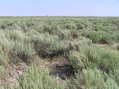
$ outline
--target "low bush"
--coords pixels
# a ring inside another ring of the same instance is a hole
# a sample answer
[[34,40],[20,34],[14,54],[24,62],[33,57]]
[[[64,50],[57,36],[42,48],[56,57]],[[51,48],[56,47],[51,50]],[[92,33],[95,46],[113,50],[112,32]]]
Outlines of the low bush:
[[81,74],[80,72],[76,74],[76,79],[74,79],[72,80],[70,86],[69,84],[69,89],[118,89],[119,87],[115,80],[114,80],[107,75],[102,73],[100,70],[96,69],[86,69],[88,70],[83,70],[83,71]]
[[49,76],[49,71],[47,69],[45,70],[41,68],[40,68],[37,66],[33,64],[29,69],[23,76],[19,81],[20,86],[19,87],[18,89],[65,89],[64,84],[61,84],[59,85],[56,80]]
[[9,50],[10,58],[11,62],[16,63],[21,60],[26,63],[32,62],[30,61],[34,59],[32,59],[33,57],[33,55],[34,57],[36,53],[31,44],[26,43],[22,42],[22,43],[18,41],[11,41],[11,46]]

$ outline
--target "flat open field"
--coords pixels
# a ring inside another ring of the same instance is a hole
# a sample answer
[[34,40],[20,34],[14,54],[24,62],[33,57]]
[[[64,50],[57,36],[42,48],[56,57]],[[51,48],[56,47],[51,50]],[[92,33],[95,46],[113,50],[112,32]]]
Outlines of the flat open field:
[[50,17],[0,17],[0,89],[119,89],[119,17]]

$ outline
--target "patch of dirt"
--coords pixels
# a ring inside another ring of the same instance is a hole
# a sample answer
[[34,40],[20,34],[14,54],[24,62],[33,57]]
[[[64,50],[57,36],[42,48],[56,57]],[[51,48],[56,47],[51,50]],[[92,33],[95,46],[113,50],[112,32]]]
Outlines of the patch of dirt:
[[106,73],[109,73],[110,72],[109,68],[105,65],[104,64],[100,64],[99,69],[100,67],[100,70]]
[[67,64],[66,66],[66,64],[62,66],[56,65],[55,65],[52,72],[50,72],[50,76],[51,75],[57,76],[63,80],[65,80],[69,78],[74,75],[74,70],[72,66]]
[[19,77],[23,75],[23,74],[26,70],[27,68],[26,64],[22,63],[16,66],[17,65],[10,65],[6,67],[5,72],[6,73],[1,74],[0,77],[0,86],[5,86],[6,87],[7,86],[13,88],[13,87],[17,87],[19,85],[18,81]]
[[50,67],[51,67],[52,71],[51,70],[50,75],[52,75],[58,77],[63,80],[64,80],[68,79],[74,75],[74,69],[70,63],[69,63],[67,59],[63,58],[58,58],[57,60],[52,63]]
[[112,45],[112,48],[118,50],[119,50],[119,43],[116,43]]
[[106,43],[108,45],[109,44],[106,40],[102,40],[98,43],[103,44],[105,45]]
[[103,47],[108,47],[110,45],[106,44],[97,44],[98,46]]

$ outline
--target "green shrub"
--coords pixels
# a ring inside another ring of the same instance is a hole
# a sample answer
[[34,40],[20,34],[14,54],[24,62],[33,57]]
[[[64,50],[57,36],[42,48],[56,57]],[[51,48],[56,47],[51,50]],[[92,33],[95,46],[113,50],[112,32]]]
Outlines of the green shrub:
[[7,60],[6,58],[7,54],[6,56],[5,54],[1,48],[0,49],[0,66],[3,65],[7,64]]
[[80,71],[84,68],[86,68],[88,61],[86,57],[82,54],[79,54],[81,53],[77,51],[73,51],[68,55],[68,59],[70,63],[73,67],[75,70],[74,69],[75,72]]
[[5,31],[5,36],[6,34],[7,39],[15,41],[24,41],[26,39],[25,36],[25,35],[22,31],[18,30],[7,30],[9,31]]
[[108,40],[111,40],[107,37],[109,37],[105,32],[101,31],[93,31],[95,32],[90,32],[89,34],[89,38],[95,43],[105,43],[103,44],[108,43]]
[[76,79],[73,79],[70,83],[72,84],[69,85],[69,89],[118,89],[119,87],[117,83],[114,81],[116,80],[114,80],[107,75],[102,73],[100,70],[96,69],[86,69],[88,70],[83,70],[82,74],[80,71],[77,75],[76,73]]
[[109,70],[114,70],[114,69],[119,67],[119,62],[118,64],[119,58],[118,51],[114,50],[112,50],[112,49],[108,47],[102,48],[100,46],[96,46],[94,45],[90,46],[86,45],[88,46],[84,45],[86,46],[83,45],[79,48],[81,48],[81,53],[85,55],[91,63],[95,63],[99,65],[99,64],[103,64],[109,67],[111,69]]
[[7,38],[6,39],[5,32],[1,30],[0,33],[0,65],[6,65],[9,61],[8,54],[9,56],[8,52],[10,51],[8,51],[11,45],[8,39]]
[[50,77],[49,74],[49,72],[46,68],[45,70],[41,68],[37,67],[39,66],[33,65],[29,68],[29,69],[23,76],[19,81],[20,85],[18,89],[64,89],[64,84],[60,85],[56,82],[56,80]]
[[58,56],[63,55],[70,50],[70,41],[62,40],[59,39],[58,36],[54,36],[47,34],[40,34],[39,32],[39,36],[35,35],[32,36],[31,41],[32,42],[34,43],[34,47],[36,51],[39,55],[39,56],[44,57]]
[[66,28],[70,30],[77,29],[77,28],[76,24],[72,23],[67,23],[66,26]]
[[33,48],[31,44],[26,43],[22,42],[22,43],[18,41],[11,41],[11,46],[9,50],[10,56],[10,60],[15,63],[21,60],[24,62],[29,63],[33,57],[34,55],[35,57],[35,53],[36,54],[34,49]]
[[97,46],[81,46],[81,53],[85,55],[84,56],[88,59],[88,68],[98,68],[103,72],[107,74],[108,74],[108,75],[113,77],[114,81],[117,81],[118,84],[119,78],[118,76],[117,76],[119,72],[118,73],[119,65],[119,52],[115,50],[113,50],[110,48],[109,47],[101,48]]

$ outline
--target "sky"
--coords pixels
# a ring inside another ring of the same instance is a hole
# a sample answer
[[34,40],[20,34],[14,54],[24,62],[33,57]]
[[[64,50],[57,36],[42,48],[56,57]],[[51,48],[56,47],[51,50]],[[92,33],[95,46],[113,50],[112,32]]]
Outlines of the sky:
[[0,16],[119,16],[119,0],[0,0]]

